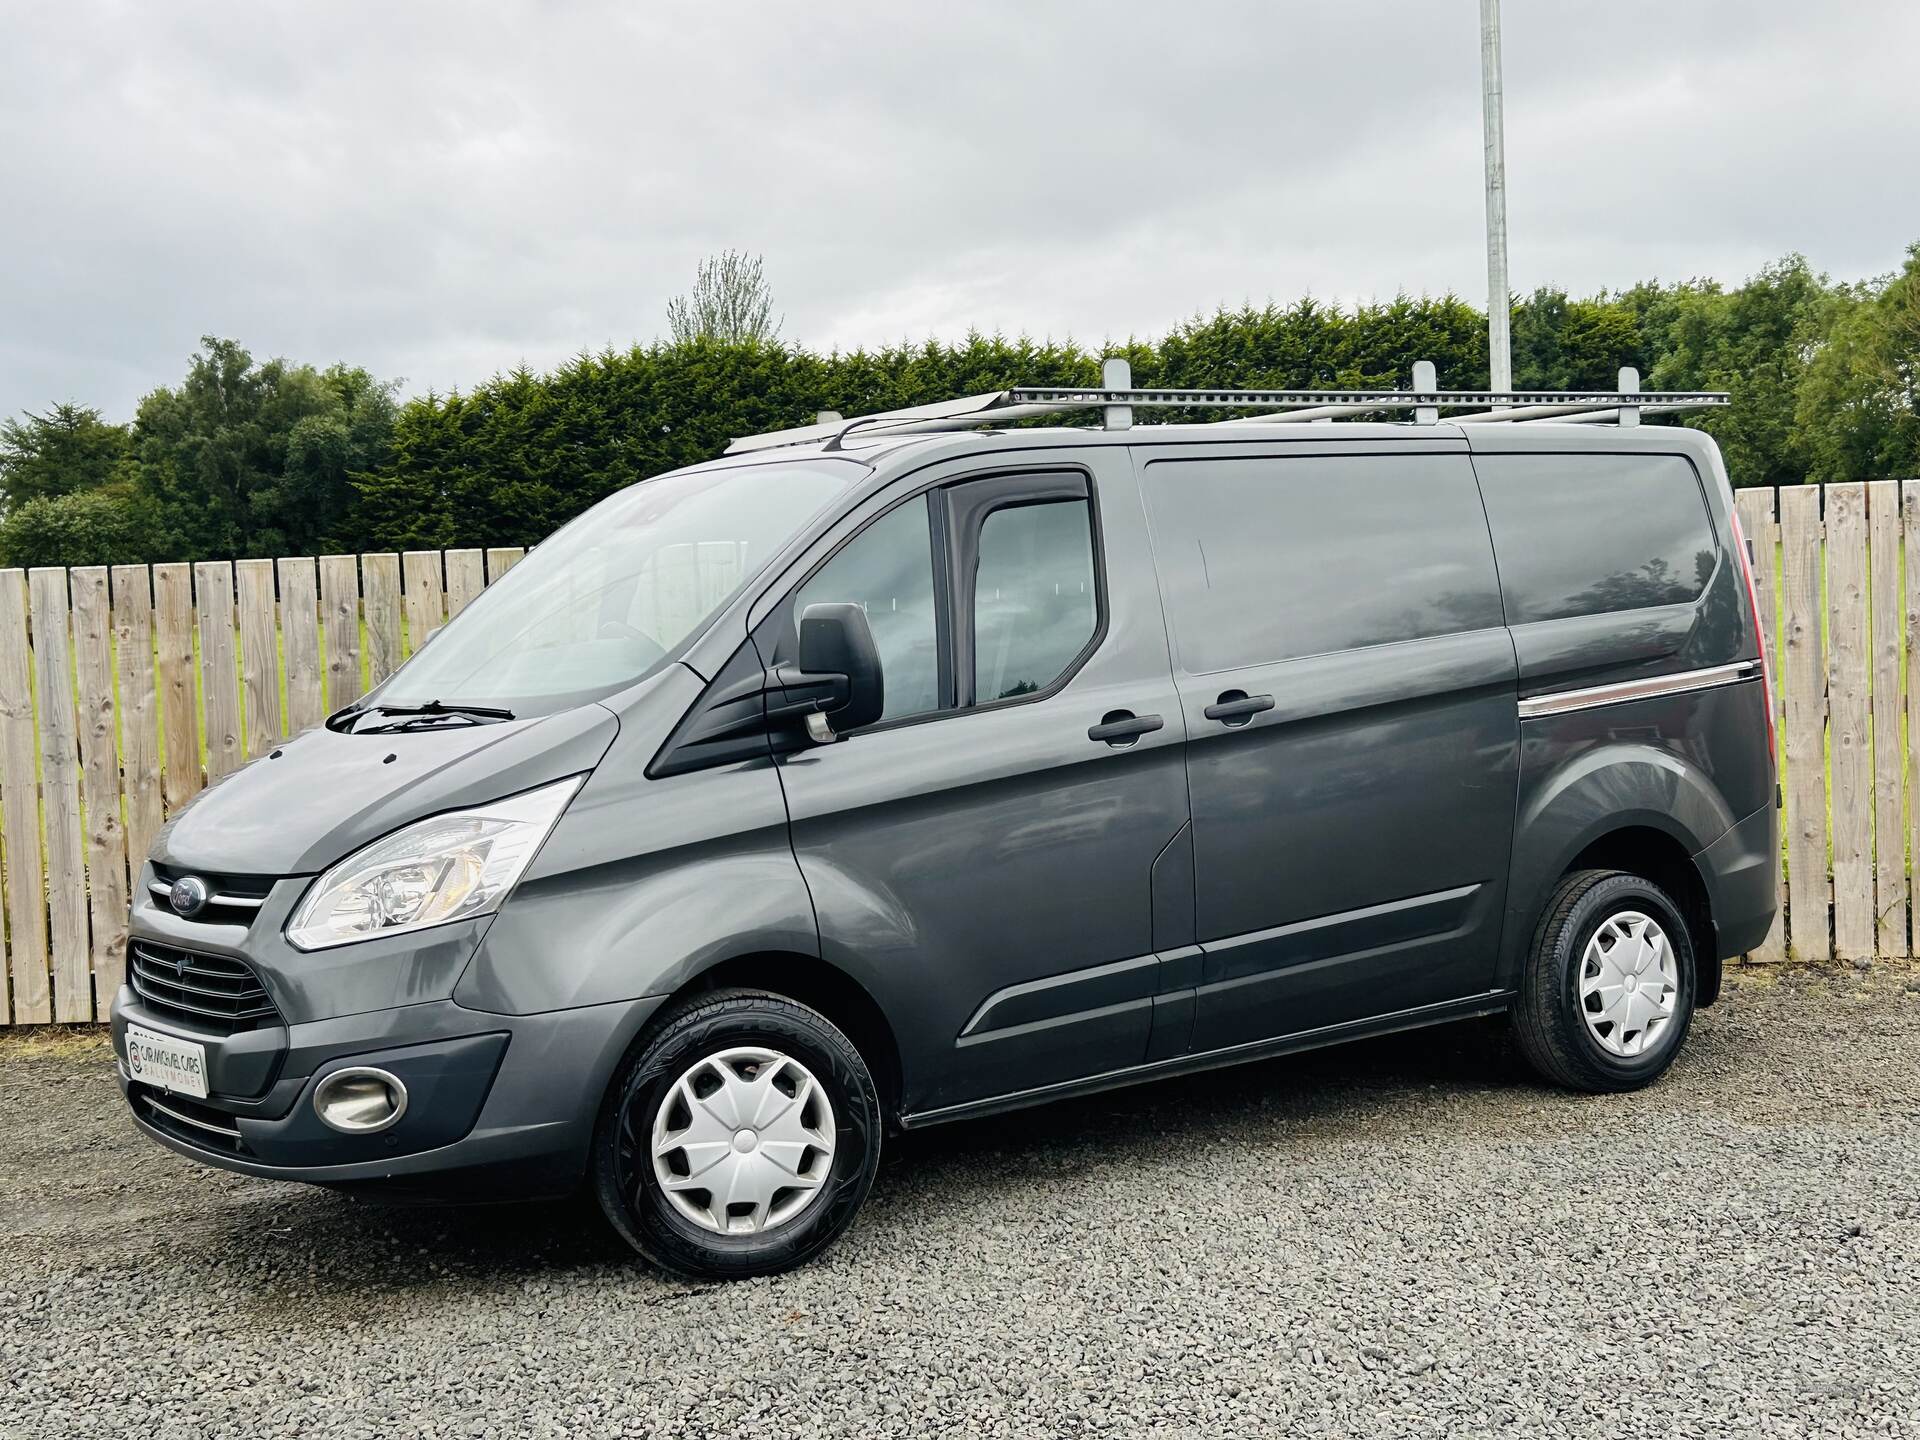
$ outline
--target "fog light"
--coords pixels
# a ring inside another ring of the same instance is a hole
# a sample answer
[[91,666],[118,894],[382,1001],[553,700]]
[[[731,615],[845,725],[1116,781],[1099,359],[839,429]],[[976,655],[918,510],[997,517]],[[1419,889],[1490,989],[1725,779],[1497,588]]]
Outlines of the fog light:
[[323,1123],[338,1131],[353,1134],[372,1134],[389,1128],[405,1114],[408,1094],[403,1083],[390,1072],[370,1067],[355,1067],[335,1071],[327,1075],[316,1088],[313,1102],[316,1112]]

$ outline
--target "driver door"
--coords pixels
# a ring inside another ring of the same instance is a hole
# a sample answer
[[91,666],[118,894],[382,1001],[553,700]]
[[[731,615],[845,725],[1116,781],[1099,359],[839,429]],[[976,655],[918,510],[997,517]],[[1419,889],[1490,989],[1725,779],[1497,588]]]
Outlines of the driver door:
[[[806,747],[778,759],[796,854],[817,912],[823,954],[880,998],[902,1050],[903,1112],[932,1111],[1141,1064],[1148,1051],[1161,975],[1158,949],[1191,941],[1191,869],[1177,841],[1188,822],[1183,728],[1135,482],[1124,449],[1047,453],[1044,464],[957,473],[877,496],[754,633],[767,665],[792,657],[793,616],[815,601],[861,604],[881,655],[886,707],[881,721],[830,745]],[[1155,915],[1156,860],[1177,880]]]

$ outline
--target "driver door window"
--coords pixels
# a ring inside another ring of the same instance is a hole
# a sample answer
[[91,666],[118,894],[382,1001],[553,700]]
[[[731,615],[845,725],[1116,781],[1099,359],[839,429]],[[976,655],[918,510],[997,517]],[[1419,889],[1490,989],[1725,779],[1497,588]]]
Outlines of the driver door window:
[[936,490],[904,502],[860,531],[797,591],[791,607],[792,622],[815,602],[852,602],[865,611],[881,662],[885,698],[882,723],[953,709],[1016,699],[1053,688],[1085,653],[1098,629],[1099,600],[1090,499],[1082,475],[993,476]]
[[864,609],[881,661],[885,700],[882,723],[940,709],[939,650],[928,499],[924,496],[898,506],[860,532],[799,590],[793,606],[796,619],[811,603],[852,602]]

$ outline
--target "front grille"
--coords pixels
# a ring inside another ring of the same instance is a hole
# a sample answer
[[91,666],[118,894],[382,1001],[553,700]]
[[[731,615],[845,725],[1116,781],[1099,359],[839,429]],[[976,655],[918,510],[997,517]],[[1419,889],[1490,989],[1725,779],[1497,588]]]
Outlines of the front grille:
[[150,888],[154,905],[171,912],[170,893],[175,881],[192,875],[206,885],[209,895],[207,902],[189,918],[193,923],[250,926],[276,883],[276,877],[246,874],[200,872],[155,864]]
[[279,1023],[278,1013],[264,986],[248,964],[236,958],[195,953],[145,940],[135,940],[130,947],[129,980],[137,994],[152,1008],[186,1019],[189,1023],[228,1034]]

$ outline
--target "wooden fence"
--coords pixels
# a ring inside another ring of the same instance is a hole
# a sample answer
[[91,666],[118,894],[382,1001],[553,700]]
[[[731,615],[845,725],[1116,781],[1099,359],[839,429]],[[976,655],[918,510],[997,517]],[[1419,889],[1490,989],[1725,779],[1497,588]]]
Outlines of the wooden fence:
[[[204,786],[361,694],[396,668],[416,640],[458,612],[523,553],[502,549],[0,572],[0,849],[4,856],[5,965],[0,965],[0,1023],[33,1024],[101,1019],[123,975],[129,890],[160,823]],[[1920,911],[1909,863],[1920,851],[1920,792],[1908,797],[1909,752],[1920,757],[1920,563],[1920,480],[1740,491],[1739,515],[1757,554],[1756,583],[1777,687],[1784,793],[1783,918],[1751,961],[1913,956]],[[738,558],[691,555],[679,594],[653,602],[670,609],[733,583]]]
[[5,964],[0,964],[0,1023],[33,1024],[102,1020],[123,976],[130,888],[160,824],[199,790],[352,700],[393,671],[416,643],[460,610],[522,555],[518,548],[60,569],[0,570],[0,847],[4,853]]
[[1920,853],[1920,790],[1908,796],[1908,783],[1920,784],[1920,769],[1910,773],[1909,754],[1920,757],[1920,481],[1890,480],[1737,492],[1737,510],[1757,557],[1756,588],[1775,681],[1785,803],[1781,918],[1752,961],[1905,958],[1915,955],[1912,859]]

